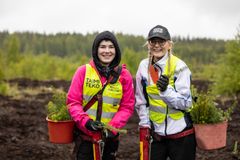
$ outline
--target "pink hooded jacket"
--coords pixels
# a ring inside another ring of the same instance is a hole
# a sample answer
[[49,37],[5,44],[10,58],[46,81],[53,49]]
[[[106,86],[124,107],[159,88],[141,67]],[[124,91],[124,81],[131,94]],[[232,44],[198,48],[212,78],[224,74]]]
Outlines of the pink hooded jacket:
[[[87,130],[85,126],[86,122],[90,119],[87,113],[83,111],[83,105],[82,107],[83,99],[83,86],[85,77],[86,69],[86,65],[83,65],[78,68],[73,77],[72,80],[68,93],[67,98],[67,106],[68,104],[70,114],[79,129],[88,135],[93,135],[93,132]],[[122,97],[118,111],[112,119],[109,124],[110,125],[116,128],[121,128],[125,126],[128,120],[131,116],[133,114],[135,101],[134,94],[133,80],[131,75],[129,71],[126,69],[126,65],[123,65],[119,80],[123,87],[123,97]],[[103,75],[102,77],[100,77],[102,84],[106,81],[106,79]],[[94,65],[94,61],[90,61],[90,65]]]

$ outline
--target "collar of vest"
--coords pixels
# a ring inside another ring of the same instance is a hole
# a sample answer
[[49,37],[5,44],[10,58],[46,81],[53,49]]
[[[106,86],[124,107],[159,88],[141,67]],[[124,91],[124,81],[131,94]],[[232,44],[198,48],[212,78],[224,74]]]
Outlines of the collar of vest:
[[[112,73],[111,71],[111,74],[108,79],[107,78],[108,83],[112,84],[116,83],[120,76],[122,70],[122,66],[116,66],[113,71]],[[90,66],[94,68],[97,73],[100,79],[101,77],[101,76],[94,63],[92,59],[89,64],[90,64]]]

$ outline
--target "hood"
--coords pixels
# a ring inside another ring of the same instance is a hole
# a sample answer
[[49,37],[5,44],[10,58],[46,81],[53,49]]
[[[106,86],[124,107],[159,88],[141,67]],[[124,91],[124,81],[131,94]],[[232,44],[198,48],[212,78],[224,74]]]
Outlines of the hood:
[[[104,32],[99,33],[96,37],[93,43],[92,50],[92,54],[93,60],[95,64],[95,65],[99,72],[107,76],[108,77],[110,72],[117,66],[118,66],[121,60],[121,52],[116,38],[113,33],[112,33],[108,31],[104,31]],[[102,40],[110,40],[113,44],[115,48],[116,52],[116,56],[115,57],[108,67],[104,66],[102,66],[99,59],[97,55],[98,51],[98,49],[99,45]]]

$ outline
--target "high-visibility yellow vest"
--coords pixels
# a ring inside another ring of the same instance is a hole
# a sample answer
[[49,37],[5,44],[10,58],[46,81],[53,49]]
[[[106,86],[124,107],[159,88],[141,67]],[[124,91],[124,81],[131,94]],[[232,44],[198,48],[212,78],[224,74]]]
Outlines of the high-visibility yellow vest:
[[[150,120],[151,120],[156,123],[161,124],[166,118],[168,116],[174,120],[178,120],[182,118],[184,115],[185,114],[181,111],[167,107],[167,104],[162,100],[161,99],[159,95],[159,90],[156,85],[157,84],[153,84],[146,87],[146,89],[148,96],[149,102],[149,106]],[[167,75],[169,78],[169,85],[173,86],[174,88],[174,73],[176,68],[177,62],[180,59],[175,56],[171,55],[170,56],[170,63],[169,60],[167,62],[164,70],[162,74]]]
[[[122,86],[118,78],[117,82],[113,84],[107,84],[102,94],[103,101],[102,108],[101,122],[107,124],[112,118],[118,110],[119,106],[122,96]],[[97,92],[101,90],[103,86],[102,85],[101,81],[96,71],[90,64],[86,64],[86,72],[84,81],[83,92],[83,106],[87,106],[86,105]],[[98,101],[96,101],[87,111],[87,112],[90,117],[91,118],[95,120],[97,115],[96,116],[97,112]]]

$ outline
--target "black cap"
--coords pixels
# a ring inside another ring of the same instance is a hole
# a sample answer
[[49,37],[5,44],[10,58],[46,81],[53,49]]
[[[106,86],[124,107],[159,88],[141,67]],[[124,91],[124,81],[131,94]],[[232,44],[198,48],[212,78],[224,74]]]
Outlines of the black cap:
[[167,40],[171,40],[171,37],[169,33],[167,28],[163,26],[159,25],[158,25],[154,27],[150,30],[150,31],[148,35],[148,40],[155,37],[160,38]]

